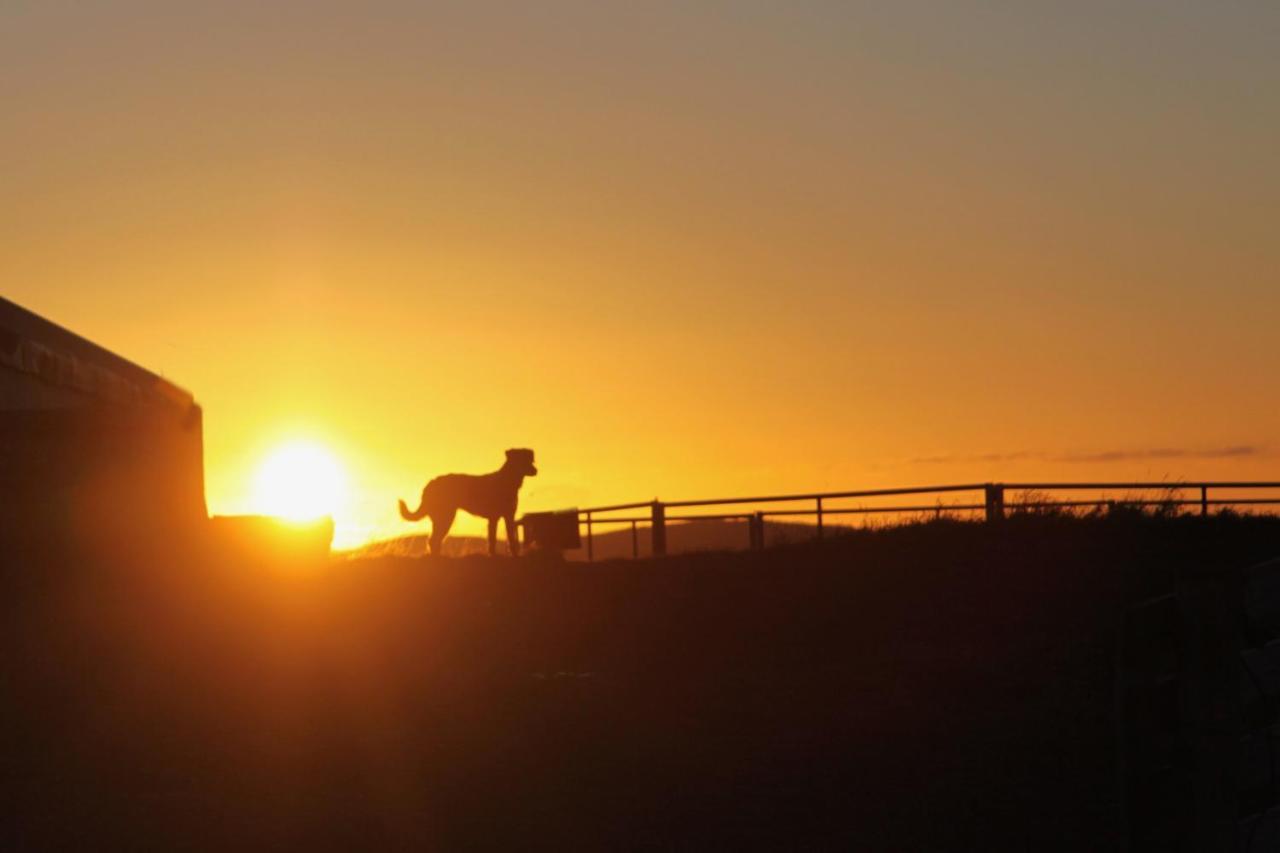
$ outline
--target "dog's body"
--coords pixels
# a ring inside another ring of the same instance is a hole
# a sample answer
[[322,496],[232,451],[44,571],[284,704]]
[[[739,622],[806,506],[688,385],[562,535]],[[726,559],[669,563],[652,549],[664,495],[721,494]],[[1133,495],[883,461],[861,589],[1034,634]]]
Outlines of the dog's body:
[[498,520],[504,519],[509,550],[513,556],[519,554],[519,537],[516,531],[515,520],[519,490],[525,477],[537,475],[532,449],[512,449],[506,451],[506,463],[497,471],[484,475],[449,474],[434,478],[424,487],[419,508],[411,511],[403,500],[399,501],[400,514],[406,521],[417,521],[429,515],[432,521],[430,548],[432,554],[439,555],[444,541],[459,509],[488,520],[489,555],[496,554],[496,539]]

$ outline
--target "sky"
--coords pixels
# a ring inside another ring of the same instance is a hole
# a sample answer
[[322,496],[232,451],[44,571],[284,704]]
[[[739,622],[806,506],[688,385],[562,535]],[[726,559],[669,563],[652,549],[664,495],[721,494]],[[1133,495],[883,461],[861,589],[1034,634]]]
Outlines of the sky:
[[207,497],[212,513],[254,511],[254,476],[274,447],[301,439],[328,447],[346,471],[347,493],[336,513],[339,545],[408,532],[394,506],[439,472],[493,470],[508,446],[534,447],[541,472],[522,493],[526,510],[643,500],[997,480],[1280,478],[1280,407],[1275,406],[1280,301],[1280,5],[1268,2],[1046,2],[382,3],[74,3],[10,1],[0,7],[0,293],[189,388],[204,408]]

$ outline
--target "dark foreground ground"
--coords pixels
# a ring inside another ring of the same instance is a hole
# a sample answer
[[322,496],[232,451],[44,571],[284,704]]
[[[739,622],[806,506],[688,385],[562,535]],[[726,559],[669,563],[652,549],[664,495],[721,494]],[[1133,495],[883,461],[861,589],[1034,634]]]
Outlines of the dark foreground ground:
[[1114,644],[1123,602],[1160,592],[1179,566],[1237,567],[1280,554],[1280,525],[1244,519],[1029,519],[999,526],[937,523],[749,554],[706,554],[655,561],[557,565],[531,561],[391,559],[314,564],[202,549],[198,558],[12,553],[6,557],[3,614],[3,849],[486,849],[608,849],[1117,850],[1127,837],[1116,759]]

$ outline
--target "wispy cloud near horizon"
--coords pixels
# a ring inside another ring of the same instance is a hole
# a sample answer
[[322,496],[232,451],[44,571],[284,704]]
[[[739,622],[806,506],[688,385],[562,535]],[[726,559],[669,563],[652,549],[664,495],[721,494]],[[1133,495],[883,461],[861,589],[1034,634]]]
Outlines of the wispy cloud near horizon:
[[1172,448],[1118,449],[1098,451],[1080,451],[1058,452],[1027,450],[1002,453],[939,455],[909,459],[910,464],[954,464],[984,462],[997,463],[1032,461],[1063,463],[1105,463],[1153,460],[1188,459],[1219,459],[1260,457],[1269,455],[1268,448],[1257,445],[1231,445],[1213,448]]

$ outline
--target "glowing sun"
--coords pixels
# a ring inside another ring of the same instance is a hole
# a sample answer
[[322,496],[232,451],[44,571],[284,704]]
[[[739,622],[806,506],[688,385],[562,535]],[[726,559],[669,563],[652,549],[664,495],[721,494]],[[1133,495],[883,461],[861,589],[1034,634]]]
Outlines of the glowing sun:
[[257,512],[294,521],[305,521],[333,515],[345,498],[346,479],[342,468],[333,454],[319,445],[303,442],[291,442],[277,448],[266,457],[258,469],[254,480],[253,501]]

